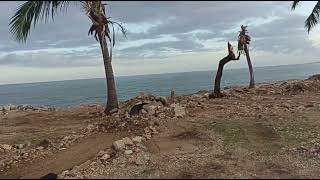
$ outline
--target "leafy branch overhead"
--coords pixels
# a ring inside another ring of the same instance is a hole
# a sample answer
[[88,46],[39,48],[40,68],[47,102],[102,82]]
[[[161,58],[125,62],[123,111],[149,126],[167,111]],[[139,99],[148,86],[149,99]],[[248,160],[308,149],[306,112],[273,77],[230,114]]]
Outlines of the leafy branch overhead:
[[35,26],[39,20],[45,20],[46,23],[51,15],[52,19],[52,21],[58,10],[61,10],[66,9],[71,2],[69,1],[27,1],[19,7],[14,15],[10,20],[10,30],[14,37],[18,42],[26,42],[26,40],[30,32],[32,23],[35,28]]
[[[60,1],[28,1],[19,6],[15,14],[10,20],[10,30],[14,37],[18,42],[25,42],[30,32],[32,23],[34,27],[40,20],[47,22],[50,16],[54,19],[54,17],[58,11],[64,10],[72,3],[78,3],[80,2]],[[97,30],[99,26],[102,26],[104,34],[109,40],[113,47],[115,44],[115,34],[114,25],[120,27],[122,33],[126,38],[126,30],[120,23],[109,20],[111,18],[106,18],[105,7],[106,4],[101,3],[101,1],[80,1],[87,14],[93,23],[88,33],[94,34],[92,33]],[[112,30],[113,38],[110,37],[109,24],[112,26]],[[95,32],[95,37],[98,41],[98,39]]]
[[[305,21],[305,28],[307,29],[308,33],[310,32],[313,27],[315,27],[315,25],[319,22],[320,8],[320,1],[318,1],[314,7],[311,13]],[[292,10],[296,10],[295,9],[298,5],[300,1],[294,1],[292,5]]]

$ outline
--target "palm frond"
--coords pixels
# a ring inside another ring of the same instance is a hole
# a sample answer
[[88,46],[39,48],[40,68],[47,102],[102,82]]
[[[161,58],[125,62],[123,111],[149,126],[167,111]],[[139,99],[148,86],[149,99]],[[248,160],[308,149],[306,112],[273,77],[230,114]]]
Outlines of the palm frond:
[[308,32],[309,33],[312,28],[319,22],[320,7],[320,3],[319,0],[313,9],[312,13],[309,16],[306,20],[305,22],[305,26]]
[[127,31],[125,27],[121,24],[117,22],[111,21],[109,21],[110,23],[115,24],[119,27],[121,31],[125,38],[127,38],[127,37],[126,34],[127,36]]
[[[101,3],[101,1],[81,1],[82,9],[83,9],[92,22],[92,26],[90,28],[88,32],[88,35],[93,35],[93,31],[95,33],[95,37],[98,42],[97,34],[100,33],[99,37],[100,36],[106,37],[109,42],[109,45],[107,45],[109,49],[110,61],[112,61],[112,50],[115,45],[116,39],[115,25],[117,25],[121,30],[122,34],[126,37],[126,30],[120,23],[109,20],[111,18],[106,16],[106,12],[105,3]],[[111,26],[110,28],[108,27]],[[111,32],[110,30],[111,27]]]
[[20,42],[25,42],[30,32],[31,26],[31,25],[35,26],[38,22],[39,20],[43,20],[47,21],[50,16],[53,18],[55,15],[60,6],[60,10],[67,7],[69,3],[68,1],[27,1],[18,8],[15,14],[11,17],[9,25],[10,25],[10,31],[16,40]]
[[126,34],[127,32],[125,27],[119,23],[118,22],[110,21],[109,22],[110,25],[111,23],[113,30],[112,34],[113,32],[113,47],[115,44],[115,34],[114,25],[116,25],[120,28],[122,35],[126,38],[127,38]]
[[293,11],[299,3],[301,1],[293,1],[292,8]]

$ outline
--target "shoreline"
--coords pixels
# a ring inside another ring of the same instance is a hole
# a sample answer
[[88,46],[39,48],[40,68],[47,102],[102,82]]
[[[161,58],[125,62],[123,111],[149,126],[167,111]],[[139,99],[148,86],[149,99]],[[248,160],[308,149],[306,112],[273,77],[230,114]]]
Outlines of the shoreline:
[[[102,79],[106,79],[103,77],[98,77],[96,78],[89,78],[71,79],[61,80],[45,81],[31,82],[21,83],[17,82],[19,83],[0,84],[0,88],[2,86],[19,85],[28,84],[47,83],[59,82],[70,81],[87,80]],[[155,75],[174,74],[184,73],[203,72],[216,72],[216,69],[212,69],[214,70],[206,70],[192,71],[184,72],[186,71],[178,72],[159,73],[155,74],[145,74],[133,75],[115,76],[115,78],[119,78],[134,77],[144,76],[151,75]],[[320,61],[315,61],[315,62],[296,64],[289,64],[275,65],[259,66],[255,67],[255,69],[275,67],[292,66],[306,65],[315,64],[320,64]],[[241,67],[239,68],[227,68],[225,69],[226,71],[231,70],[248,69],[245,67]]]
[[[12,106],[13,110],[23,108],[40,110],[44,110],[45,111],[49,109],[63,109],[78,108],[84,106],[89,106],[87,107],[94,106],[105,106],[105,103],[99,103],[96,102],[92,103],[81,103],[77,105],[65,106],[59,106],[51,105],[53,106],[47,105],[41,105],[21,104],[15,104],[11,103],[7,104],[0,104],[0,110],[5,109],[8,111],[7,106]],[[295,79],[279,80],[275,80],[263,82],[256,83],[256,89],[258,86],[269,85],[275,85],[283,83],[287,83],[301,81],[309,80],[312,77],[316,77],[320,76],[320,74],[314,74],[305,79]],[[191,96],[196,94],[200,94],[209,93],[214,90],[209,90],[201,89],[197,91],[189,94],[183,94],[175,96],[177,97],[186,97]],[[248,85],[233,85],[231,86],[226,86],[222,88],[222,92],[227,91],[231,91],[229,90],[240,88],[244,89],[248,88]],[[134,99],[140,96],[141,95],[137,95],[130,98],[126,100],[119,100],[119,104],[122,104]],[[149,95],[157,97],[162,97],[169,98],[169,96],[159,96],[152,94],[150,94],[143,92],[144,94],[149,96]]]

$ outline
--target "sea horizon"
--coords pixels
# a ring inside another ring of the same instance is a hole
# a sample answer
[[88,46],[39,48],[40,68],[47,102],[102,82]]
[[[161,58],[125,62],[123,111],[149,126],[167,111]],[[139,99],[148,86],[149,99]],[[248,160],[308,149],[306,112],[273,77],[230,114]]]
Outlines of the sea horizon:
[[[96,78],[86,78],[74,79],[56,80],[43,81],[25,82],[11,83],[1,84],[0,82],[0,86],[13,85],[25,84],[42,83],[58,82],[69,81],[87,80],[104,79],[106,78],[104,77],[98,77]],[[189,71],[174,72],[160,73],[143,74],[133,75],[126,75],[114,76],[115,78],[130,77],[134,77],[152,75],[157,75],[172,74],[183,73],[202,72],[216,72],[217,69],[212,69],[214,70],[207,70]],[[290,64],[274,65],[260,66],[254,67],[254,71],[257,68],[279,67],[284,66],[306,65],[309,64],[320,64],[320,61],[316,61],[316,62],[303,63],[295,64]],[[244,69],[248,69],[248,67],[233,68],[229,68],[225,67],[224,70],[224,71],[233,70]]]
[[[0,105],[11,104],[26,104],[36,106],[51,106],[60,107],[77,106],[81,104],[93,104],[91,103],[105,104],[107,99],[106,96],[106,83],[104,78],[93,78],[91,79],[69,80],[42,82],[12,84],[0,85]],[[171,89],[175,89],[176,95],[189,95],[202,90],[208,91],[213,90],[213,82],[216,74],[216,70],[211,70],[207,71],[200,71],[156,74],[125,76],[119,76],[115,77],[116,81],[116,87],[119,101],[122,102],[137,96],[142,92],[146,94],[152,94],[158,96],[170,96]],[[254,68],[255,82],[257,84],[296,79],[305,79],[312,75],[320,73],[320,62],[309,63],[289,65],[284,65],[257,67]],[[221,88],[227,87],[249,85],[249,73],[248,68],[232,68],[224,70],[221,82]]]

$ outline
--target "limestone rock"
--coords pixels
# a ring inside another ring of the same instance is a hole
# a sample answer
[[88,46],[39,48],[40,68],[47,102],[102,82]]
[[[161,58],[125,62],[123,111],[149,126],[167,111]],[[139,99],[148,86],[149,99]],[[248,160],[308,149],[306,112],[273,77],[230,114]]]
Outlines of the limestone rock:
[[145,109],[141,109],[140,112],[142,114],[148,114],[148,113]]
[[39,150],[43,150],[45,148],[41,146],[40,146],[35,149]]
[[164,97],[159,96],[154,99],[158,102],[161,102],[163,106],[166,106],[168,103],[166,98]]
[[175,117],[182,117],[186,115],[186,113],[185,108],[178,104],[172,104],[171,106],[173,110]]
[[90,131],[94,130],[95,126],[93,124],[89,124],[86,128],[86,130]]
[[117,108],[113,108],[115,109],[111,109],[110,112],[109,110],[110,114],[113,114],[119,111],[118,110]]
[[160,112],[158,111],[161,110],[163,108],[163,104],[160,102],[153,102],[151,103],[150,103],[146,105],[143,106],[143,110],[144,108],[148,113],[148,114],[152,116],[155,115],[156,112]]
[[127,150],[123,153],[126,155],[129,155],[133,153],[133,151],[131,150]]
[[158,134],[158,132],[155,127],[150,126],[149,129],[150,129],[152,134]]
[[114,146],[115,150],[120,150],[125,148],[125,142],[124,144],[123,140],[118,140],[113,143],[113,148]]
[[193,99],[198,99],[202,98],[202,95],[196,94],[194,94],[190,97]]
[[157,117],[161,118],[162,119],[166,117],[166,114],[162,112],[161,113],[157,113],[156,116]]
[[26,146],[23,144],[17,144],[16,143],[15,148],[20,149],[22,149]]
[[146,134],[142,135],[147,139],[150,140],[152,136],[150,135],[152,134]]
[[31,146],[31,142],[29,141],[27,141],[26,143],[25,141],[26,147],[30,147]]
[[102,160],[106,160],[110,158],[110,155],[109,154],[105,154],[99,159]]
[[139,152],[141,153],[138,153],[135,161],[136,165],[143,165],[147,164],[150,159],[150,155],[149,154],[144,152]]
[[208,99],[209,97],[209,93],[205,93],[203,96],[203,98]]
[[134,144],[130,138],[126,137],[122,139],[122,142],[126,145],[134,145]]
[[100,157],[101,157],[105,154],[107,153],[104,151],[99,151],[99,153],[95,156]]
[[2,110],[5,111],[10,111],[10,107],[12,106],[9,105],[4,105],[6,106],[2,106]]
[[133,138],[132,137],[132,141],[136,143],[138,143],[143,142],[141,141],[145,139],[144,138],[140,136],[137,136]]
[[0,148],[1,148],[5,150],[11,150],[12,148],[12,146],[7,144],[0,144]]
[[10,103],[9,107],[10,105],[10,110],[16,110],[17,108],[17,106],[15,105],[11,105]]

